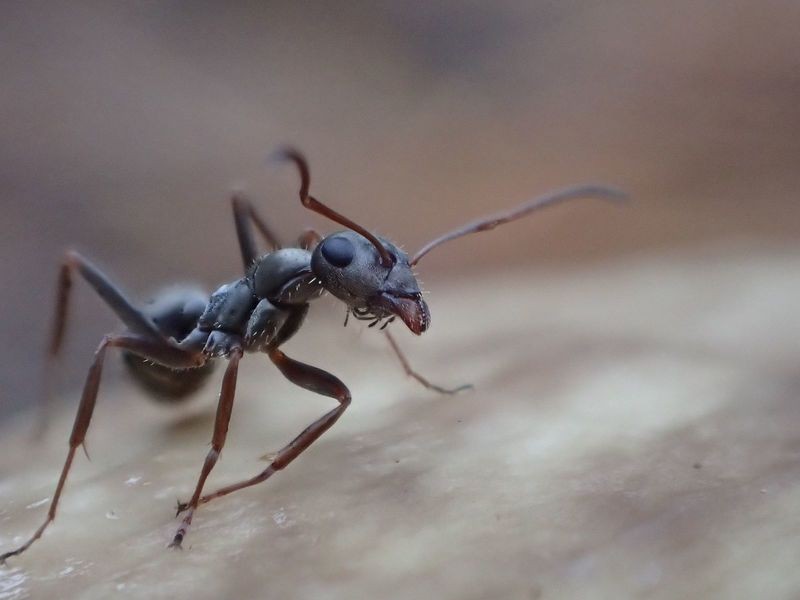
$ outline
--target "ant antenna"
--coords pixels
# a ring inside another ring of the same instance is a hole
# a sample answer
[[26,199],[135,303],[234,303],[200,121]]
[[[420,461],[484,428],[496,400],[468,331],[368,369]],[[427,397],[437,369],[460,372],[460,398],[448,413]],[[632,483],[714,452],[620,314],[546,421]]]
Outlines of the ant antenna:
[[513,221],[525,216],[537,210],[561,202],[581,198],[596,198],[614,201],[627,201],[628,195],[616,188],[598,185],[581,185],[561,189],[536,198],[508,211],[496,213],[469,223],[459,228],[453,230],[429,242],[416,253],[410,262],[411,267],[416,265],[422,257],[436,247],[449,241],[469,234],[493,229],[499,225]]
[[330,208],[309,194],[310,182],[310,171],[306,159],[300,152],[288,146],[277,151],[273,156],[279,160],[287,160],[293,162],[298,168],[301,179],[301,186],[299,192],[299,196],[303,206],[336,222],[360,234],[373,244],[380,254],[381,262],[384,267],[391,267],[394,263],[394,258],[375,236],[351,220]]

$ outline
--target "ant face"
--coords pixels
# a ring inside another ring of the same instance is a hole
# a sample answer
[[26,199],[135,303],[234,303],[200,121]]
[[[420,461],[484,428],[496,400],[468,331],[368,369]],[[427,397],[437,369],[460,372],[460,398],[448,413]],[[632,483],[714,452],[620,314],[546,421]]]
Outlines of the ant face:
[[312,270],[329,292],[347,304],[358,318],[379,318],[398,316],[412,332],[418,335],[425,331],[430,323],[430,312],[422,296],[419,286],[409,264],[409,256],[386,238],[378,238],[393,260],[391,266],[385,266],[375,246],[360,234],[353,231],[341,231],[330,235],[321,241],[313,251],[311,263]]

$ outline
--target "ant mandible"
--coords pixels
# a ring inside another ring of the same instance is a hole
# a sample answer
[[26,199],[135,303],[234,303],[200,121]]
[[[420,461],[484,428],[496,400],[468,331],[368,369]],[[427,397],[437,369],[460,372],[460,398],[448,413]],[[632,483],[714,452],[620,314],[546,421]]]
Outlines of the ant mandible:
[[[52,522],[77,449],[83,445],[94,409],[107,349],[119,348],[133,377],[149,391],[163,397],[181,398],[198,389],[210,373],[216,359],[225,358],[228,362],[222,381],[211,444],[190,501],[178,505],[178,514],[185,513],[170,546],[180,548],[199,505],[264,481],[287,466],[336,422],[352,401],[348,388],[334,375],[286,356],[279,348],[302,326],[311,302],[326,291],[345,303],[349,315],[383,329],[397,317],[417,336],[430,326],[430,313],[412,269],[431,249],[459,237],[513,221],[549,205],[577,198],[623,199],[625,195],[617,189],[596,185],[573,186],[541,196],[510,210],[468,223],[429,242],[411,258],[390,240],[376,236],[310,195],[310,172],[303,154],[288,147],[276,153],[278,158],[295,164],[301,177],[299,196],[303,206],[347,228],[324,237],[310,230],[300,236],[297,247],[283,248],[247,200],[234,195],[232,210],[246,276],[221,286],[209,297],[199,291],[186,289],[163,294],[144,309],[137,308],[100,270],[75,251],[67,252],[60,269],[56,310],[48,356],[51,362],[62,347],[71,285],[75,273],[83,277],[128,328],[123,333],[106,335],[99,344],[88,372],[69,441],[69,449],[45,521],[23,545],[0,556],[0,563],[30,547]],[[265,352],[281,373],[295,385],[336,400],[339,405],[316,420],[276,454],[267,468],[253,477],[203,495],[204,484],[224,447],[233,406],[239,362],[245,352]],[[471,386],[448,389],[436,386],[413,370],[387,329],[384,333],[407,374],[429,389],[442,393],[454,393]],[[273,250],[261,255],[253,238],[253,225]]]

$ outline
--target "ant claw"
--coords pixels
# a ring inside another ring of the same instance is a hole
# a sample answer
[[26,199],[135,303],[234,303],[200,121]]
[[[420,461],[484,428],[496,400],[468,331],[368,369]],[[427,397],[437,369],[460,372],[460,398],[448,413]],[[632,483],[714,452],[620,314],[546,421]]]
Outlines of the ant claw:
[[168,546],[168,548],[179,550],[183,550],[182,545],[183,536],[179,534],[178,534]]
[[177,500],[177,508],[175,517],[176,516],[177,517],[188,509],[189,505],[190,504],[182,502],[179,500]]
[[474,384],[464,384],[454,388],[444,388],[428,383],[426,387],[444,395],[456,395],[460,393],[474,388]]
[[4,553],[4,554],[0,555],[0,566],[8,566],[7,560],[12,557],[20,554],[23,550],[17,549],[17,550]]

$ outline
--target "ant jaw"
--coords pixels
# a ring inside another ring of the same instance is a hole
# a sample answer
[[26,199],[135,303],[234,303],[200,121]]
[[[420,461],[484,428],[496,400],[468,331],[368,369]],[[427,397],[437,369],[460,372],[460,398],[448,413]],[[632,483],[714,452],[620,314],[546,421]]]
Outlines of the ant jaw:
[[430,312],[427,305],[419,293],[408,296],[397,296],[383,292],[380,297],[387,310],[401,319],[413,334],[419,335],[428,329],[430,322]]

